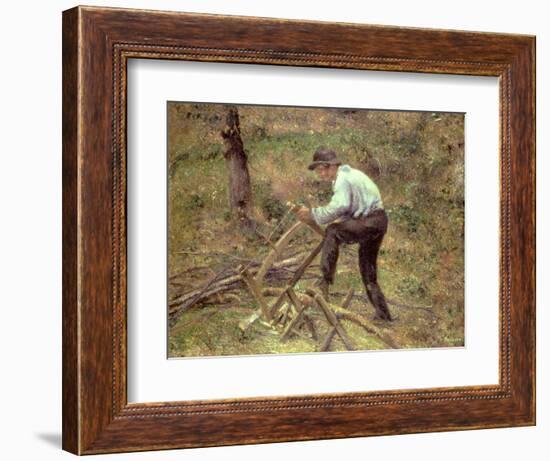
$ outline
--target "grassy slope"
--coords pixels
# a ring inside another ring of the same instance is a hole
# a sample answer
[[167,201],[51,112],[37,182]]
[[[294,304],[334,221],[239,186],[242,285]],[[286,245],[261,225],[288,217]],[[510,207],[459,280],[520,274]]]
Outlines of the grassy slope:
[[[322,144],[336,149],[344,161],[365,171],[379,185],[390,222],[379,258],[379,282],[388,299],[411,306],[431,306],[431,311],[389,305],[398,320],[385,329],[405,347],[438,347],[462,345],[464,329],[464,249],[463,244],[464,118],[458,114],[368,111],[345,112],[329,110],[246,107],[239,107],[242,135],[248,157],[254,197],[254,215],[267,235],[285,214],[284,203],[288,200],[321,205],[330,197],[330,186],[320,184],[306,168],[315,149]],[[171,104],[169,108],[169,276],[191,267],[206,266],[215,271],[230,260],[214,256],[208,257],[181,252],[221,252],[257,259],[270,249],[260,238],[244,235],[234,227],[227,210],[227,180],[219,131],[225,108],[220,105],[199,106],[186,104]],[[318,344],[301,338],[282,343],[270,329],[258,323],[244,336],[237,325],[255,309],[253,301],[243,293],[242,297],[220,307],[214,304],[197,307],[184,314],[169,333],[170,356],[231,355],[314,351]],[[356,246],[350,246],[341,254],[334,291],[344,292],[350,287],[363,294],[356,258]],[[360,349],[377,349],[385,346],[353,325],[345,324]],[[351,309],[370,315],[374,311],[366,303],[356,300]],[[298,248],[314,237],[305,234],[292,243]],[[343,350],[343,344],[336,340],[331,350]],[[169,293],[182,288],[169,284]],[[200,284],[200,280],[189,280],[189,284]]]

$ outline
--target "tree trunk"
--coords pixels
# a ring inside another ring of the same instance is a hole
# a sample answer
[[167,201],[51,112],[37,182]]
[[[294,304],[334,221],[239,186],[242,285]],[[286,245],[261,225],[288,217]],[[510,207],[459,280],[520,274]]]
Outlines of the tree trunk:
[[245,228],[249,228],[252,224],[249,216],[249,211],[251,204],[251,191],[250,178],[247,163],[247,157],[245,153],[240,131],[240,126],[238,109],[234,107],[230,107],[226,117],[226,125],[221,133],[226,148],[224,154],[228,171],[229,189],[229,203],[232,216],[237,219],[240,225]]

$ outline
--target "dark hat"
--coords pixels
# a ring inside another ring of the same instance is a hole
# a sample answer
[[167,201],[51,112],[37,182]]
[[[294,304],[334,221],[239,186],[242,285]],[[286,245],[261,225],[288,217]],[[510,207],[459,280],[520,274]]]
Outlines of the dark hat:
[[333,150],[325,147],[321,147],[316,150],[313,156],[313,161],[308,167],[309,170],[314,170],[317,166],[322,165],[341,165],[341,162],[337,158],[336,152]]

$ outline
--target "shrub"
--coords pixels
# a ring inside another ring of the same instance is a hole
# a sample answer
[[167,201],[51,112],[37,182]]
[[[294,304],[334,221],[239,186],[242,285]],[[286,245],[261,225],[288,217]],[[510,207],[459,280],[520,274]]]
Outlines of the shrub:
[[204,200],[199,194],[195,193],[192,193],[190,199],[188,203],[188,209],[193,210],[201,209],[204,208],[205,204]]
[[392,221],[405,226],[407,232],[412,233],[416,233],[419,229],[420,225],[424,222],[424,218],[421,212],[415,208],[411,206],[407,205],[401,205],[393,208],[389,211],[391,215]]

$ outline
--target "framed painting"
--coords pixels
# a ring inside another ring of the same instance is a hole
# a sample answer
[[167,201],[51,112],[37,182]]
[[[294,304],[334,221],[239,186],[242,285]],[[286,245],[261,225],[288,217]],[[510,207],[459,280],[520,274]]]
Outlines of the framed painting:
[[77,7],[63,12],[63,449],[78,454],[86,454],[531,425],[535,424],[535,41],[531,36],[89,7]]

